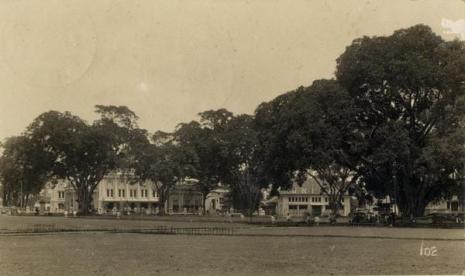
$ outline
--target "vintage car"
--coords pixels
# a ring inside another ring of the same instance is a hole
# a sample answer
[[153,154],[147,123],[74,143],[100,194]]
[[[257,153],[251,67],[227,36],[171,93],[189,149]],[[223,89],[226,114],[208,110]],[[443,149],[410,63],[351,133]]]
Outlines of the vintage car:
[[349,223],[352,224],[366,224],[375,223],[378,221],[377,218],[376,214],[372,213],[374,212],[366,211],[359,210],[357,211],[351,212],[349,215]]

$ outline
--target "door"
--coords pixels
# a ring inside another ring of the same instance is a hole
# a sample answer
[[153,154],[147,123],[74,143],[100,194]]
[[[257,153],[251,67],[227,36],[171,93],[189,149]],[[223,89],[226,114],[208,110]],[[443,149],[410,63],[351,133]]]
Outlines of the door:
[[312,215],[315,216],[321,216],[322,210],[322,206],[312,206]]

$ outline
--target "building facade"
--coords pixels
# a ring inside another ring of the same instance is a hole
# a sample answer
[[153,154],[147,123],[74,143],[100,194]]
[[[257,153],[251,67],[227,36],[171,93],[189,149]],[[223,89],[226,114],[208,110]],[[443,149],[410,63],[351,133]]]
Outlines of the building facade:
[[[329,212],[329,201],[328,196],[322,194],[320,187],[314,179],[307,179],[301,186],[294,184],[291,190],[280,191],[277,201],[276,212],[277,216],[302,216],[306,213],[310,214],[313,216],[318,216],[327,215]],[[342,202],[343,208],[338,212],[342,216],[348,216],[351,210],[351,198],[349,195],[345,195]]]
[[[102,214],[119,212],[146,214],[155,214],[158,210],[158,197],[154,183],[149,182],[140,183],[138,182],[133,183],[130,177],[115,173],[107,176],[99,183],[93,194],[93,200],[91,206],[98,214]],[[79,206],[76,193],[68,181],[62,180],[55,184],[48,183],[41,192],[39,201],[35,204],[42,212],[59,213],[78,211]]]
[[427,215],[433,213],[444,213],[451,214],[465,212],[465,206],[461,204],[457,196],[455,195],[450,198],[451,199],[445,200],[441,200],[440,202],[436,203],[430,203],[425,209],[425,215]]
[[166,204],[166,209],[169,214],[201,214],[203,211],[203,197],[202,193],[198,190],[196,185],[198,181],[194,179],[187,179],[175,185],[175,186],[170,192]]
[[159,200],[155,184],[153,182],[147,181],[142,183],[132,181],[131,177],[125,176],[118,174],[110,174],[104,178],[97,188],[94,200],[98,213],[121,212],[128,214],[134,213],[141,214],[154,214],[158,213],[159,207]]
[[205,202],[205,208],[207,213],[210,214],[218,214],[223,213],[229,210],[231,206],[230,202],[228,202],[227,193],[228,195],[229,191],[227,188],[219,187],[210,192],[207,196]]

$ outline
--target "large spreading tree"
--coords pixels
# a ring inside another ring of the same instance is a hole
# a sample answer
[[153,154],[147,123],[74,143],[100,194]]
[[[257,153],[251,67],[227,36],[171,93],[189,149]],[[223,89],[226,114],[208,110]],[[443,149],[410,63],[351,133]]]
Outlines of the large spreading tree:
[[327,195],[329,199],[329,206],[333,213],[337,214],[344,196],[351,190],[356,188],[361,172],[358,157],[363,147],[362,135],[356,127],[355,117],[357,109],[348,93],[334,80],[320,80],[314,82],[310,87],[298,89],[281,96],[269,103],[263,104],[256,110],[256,124],[259,135],[263,161],[264,173],[274,185],[275,189],[282,188],[288,188],[294,182],[301,184],[308,178],[312,178],[320,187],[322,194]]
[[134,113],[125,107],[107,106],[96,106],[97,112],[101,115],[101,119],[96,120],[93,124],[89,124],[80,118],[68,112],[49,111],[39,115],[27,129],[25,134],[34,146],[41,148],[45,159],[49,161],[47,167],[50,174],[57,178],[66,180],[76,192],[79,212],[86,215],[92,208],[93,194],[97,186],[106,175],[112,171],[119,169],[126,169],[122,160],[129,157],[129,144],[136,137],[143,136],[144,132],[137,129],[133,123],[137,118]]
[[368,171],[364,180],[377,190],[382,189],[394,198],[403,214],[416,216],[422,215],[428,203],[443,198],[452,187],[457,185],[458,175],[463,175],[464,138],[463,129],[460,123],[464,115],[465,75],[465,42],[456,41],[445,41],[422,24],[409,28],[396,31],[391,36],[377,37],[365,37],[355,40],[338,59],[336,75],[339,82],[350,94],[360,110],[357,115],[360,129],[364,131],[368,146],[362,159]]

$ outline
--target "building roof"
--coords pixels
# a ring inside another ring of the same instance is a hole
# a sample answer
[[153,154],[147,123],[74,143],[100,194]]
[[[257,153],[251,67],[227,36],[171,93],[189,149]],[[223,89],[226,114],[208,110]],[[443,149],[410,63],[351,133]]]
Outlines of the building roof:
[[284,195],[285,194],[315,194],[320,195],[321,193],[321,189],[317,182],[312,178],[307,178],[307,179],[301,186],[294,182],[291,189],[287,190],[280,191],[280,194]]

